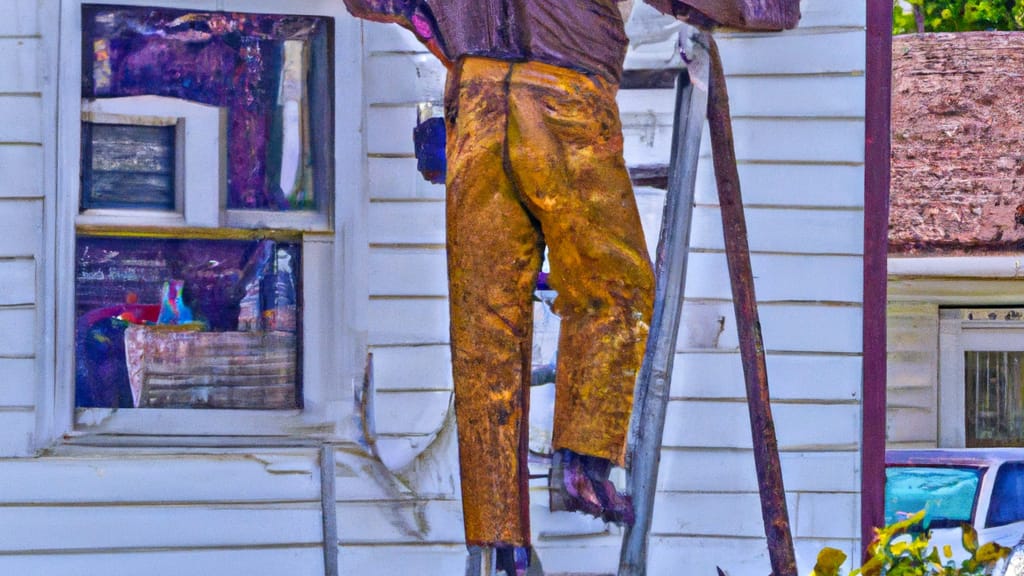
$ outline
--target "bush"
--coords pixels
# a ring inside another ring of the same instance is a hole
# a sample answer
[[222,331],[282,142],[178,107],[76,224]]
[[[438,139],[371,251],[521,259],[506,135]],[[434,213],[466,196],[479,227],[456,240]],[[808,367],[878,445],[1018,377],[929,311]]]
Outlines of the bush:
[[[913,532],[923,521],[925,513],[921,511],[908,519],[878,530],[875,539],[869,547],[870,558],[863,566],[851,572],[851,576],[984,576],[998,560],[1009,554],[1010,550],[995,543],[988,543],[979,547],[977,532],[968,524],[963,525],[963,546],[970,556],[958,565],[952,559],[952,550],[947,545],[941,554],[937,548],[929,546],[929,538],[926,531]],[[811,576],[839,576],[841,566],[847,557],[844,553],[832,548],[826,548],[819,554],[817,563]]]
[[[902,34],[920,32],[952,32],[994,30],[1024,30],[1024,0],[893,0],[893,34]],[[915,10],[919,12],[924,30],[919,30]],[[903,8],[908,4],[913,7],[908,9]]]

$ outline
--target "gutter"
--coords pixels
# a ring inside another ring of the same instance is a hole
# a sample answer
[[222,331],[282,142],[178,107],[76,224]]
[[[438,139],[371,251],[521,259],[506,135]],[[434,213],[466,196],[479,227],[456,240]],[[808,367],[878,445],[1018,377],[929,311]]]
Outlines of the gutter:
[[900,257],[889,257],[887,263],[887,271],[889,279],[899,279],[905,277],[931,277],[977,279],[1024,279],[1024,255],[1017,256],[923,257],[904,258]]

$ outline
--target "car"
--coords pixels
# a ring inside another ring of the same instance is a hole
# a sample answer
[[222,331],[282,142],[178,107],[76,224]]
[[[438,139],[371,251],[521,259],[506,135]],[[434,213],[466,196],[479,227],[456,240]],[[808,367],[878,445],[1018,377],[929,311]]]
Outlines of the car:
[[978,534],[980,544],[993,542],[1012,548],[1024,540],[1024,448],[981,448],[966,449],[888,450],[886,456],[885,524],[891,524],[922,510],[926,511],[923,529],[929,530],[930,542],[941,550],[948,544],[954,552],[952,559],[959,562],[968,556],[962,545],[961,524],[966,523],[974,527]]

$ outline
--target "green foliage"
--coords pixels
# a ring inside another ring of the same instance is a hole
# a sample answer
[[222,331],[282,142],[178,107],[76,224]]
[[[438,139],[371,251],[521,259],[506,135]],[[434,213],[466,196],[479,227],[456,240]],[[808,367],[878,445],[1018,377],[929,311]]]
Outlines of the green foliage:
[[[1010,550],[992,542],[979,547],[977,532],[969,525],[963,524],[963,546],[970,556],[958,564],[952,559],[953,553],[950,546],[945,546],[942,552],[929,544],[929,537],[925,531],[914,532],[924,518],[924,510],[907,519],[879,530],[869,549],[870,558],[863,566],[851,572],[850,576],[982,576],[1001,558],[1009,554]],[[826,547],[818,556],[818,561],[811,576],[840,576],[840,567],[847,557],[842,551]]]
[[918,33],[914,9],[903,7],[908,4],[922,12],[924,32],[954,32],[992,30],[1024,30],[1024,0],[893,0],[893,34]]

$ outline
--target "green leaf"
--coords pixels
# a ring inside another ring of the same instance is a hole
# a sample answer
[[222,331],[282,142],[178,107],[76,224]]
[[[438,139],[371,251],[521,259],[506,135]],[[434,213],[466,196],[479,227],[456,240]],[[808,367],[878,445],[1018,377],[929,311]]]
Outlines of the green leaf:
[[907,5],[919,8],[924,17],[924,28],[926,32],[996,30],[1024,30],[1024,0],[894,0],[893,21],[893,34],[917,32],[917,25],[913,10],[908,9]]
[[978,561],[984,563],[989,563],[997,561],[1002,558],[1006,557],[1011,552],[1010,548],[1004,547],[995,542],[989,542],[979,548],[975,556]]
[[978,535],[976,530],[969,524],[962,524],[962,542],[965,549],[973,556],[978,551]]
[[847,557],[845,553],[837,549],[826,547],[819,552],[816,565],[810,576],[839,576],[839,569],[845,561]]

